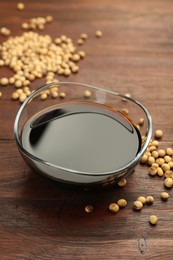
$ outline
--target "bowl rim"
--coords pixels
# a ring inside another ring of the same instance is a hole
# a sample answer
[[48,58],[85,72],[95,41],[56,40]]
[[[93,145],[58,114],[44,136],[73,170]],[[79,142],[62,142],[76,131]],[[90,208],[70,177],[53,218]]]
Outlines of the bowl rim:
[[[60,81],[62,82],[54,82],[47,84],[45,84],[41,86],[37,89],[29,96],[27,98],[24,102],[19,109],[15,118],[14,125],[14,137],[20,152],[28,157],[32,158],[34,160],[47,165],[58,169],[64,171],[69,172],[74,174],[90,176],[107,176],[121,172],[122,172],[126,170],[131,166],[137,163],[145,151],[146,150],[151,138],[152,134],[152,119],[149,112],[145,107],[145,106],[136,100],[132,98],[116,92],[102,88],[98,87],[88,84],[76,82],[66,82]],[[129,163],[122,167],[118,169],[113,171],[113,170],[106,172],[101,173],[87,172],[79,171],[64,167],[56,165],[53,164],[46,161],[35,156],[30,153],[23,147],[18,135],[19,123],[21,115],[27,104],[38,94],[45,89],[52,86],[59,85],[71,85],[71,84],[75,85],[79,85],[82,87],[105,92],[112,95],[121,97],[122,99],[126,99],[130,101],[141,108],[144,112],[146,116],[148,125],[148,130],[145,141],[141,149],[134,158]]]

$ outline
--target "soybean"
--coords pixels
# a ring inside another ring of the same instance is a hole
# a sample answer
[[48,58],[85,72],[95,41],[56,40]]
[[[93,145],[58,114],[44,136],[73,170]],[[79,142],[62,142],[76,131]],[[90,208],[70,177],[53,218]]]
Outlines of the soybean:
[[127,181],[125,178],[123,179],[122,179],[118,182],[118,186],[123,187],[126,185]]
[[8,78],[4,78],[6,77],[2,78],[1,77],[0,83],[3,87],[4,86],[8,85],[9,81]]
[[172,156],[173,154],[173,149],[171,148],[167,148],[166,150],[166,154],[170,156]]
[[157,170],[157,175],[161,177],[163,176],[163,171],[161,167],[158,167]]
[[139,124],[141,127],[144,123],[144,118],[140,118],[139,120]]
[[159,139],[162,138],[163,134],[163,131],[161,130],[156,130],[155,133],[155,138]]
[[60,92],[59,95],[59,97],[63,99],[64,98],[66,97],[66,93],[62,92]]
[[102,32],[98,30],[98,31],[95,32],[96,37],[98,38],[102,37],[103,33]]
[[164,180],[164,184],[166,188],[172,188],[173,186],[173,179],[169,177],[168,177]]
[[138,201],[139,201],[143,204],[147,203],[146,202],[146,198],[143,196],[139,196],[137,200]]
[[157,168],[152,166],[152,167],[149,168],[149,173],[152,177],[153,176],[157,174]]
[[145,154],[141,157],[140,162],[141,164],[145,164],[147,162],[148,158],[149,157]]
[[156,215],[151,215],[149,219],[149,221],[152,225],[156,225],[158,223],[158,219]]
[[146,199],[146,204],[150,205],[151,204],[154,202],[154,197],[152,196],[147,196]]
[[91,91],[87,90],[85,90],[84,93],[84,97],[87,98],[91,97]]
[[121,208],[125,207],[127,205],[127,201],[124,199],[120,199],[117,201],[117,205]]
[[18,3],[17,6],[18,11],[19,10],[23,10],[25,7],[24,3]]
[[136,200],[133,204],[133,208],[137,211],[140,211],[143,207],[143,203],[142,202],[137,200],[137,202]]
[[109,210],[113,213],[115,214],[116,213],[119,211],[119,207],[118,204],[114,203],[111,203],[109,206]]
[[95,208],[91,205],[87,205],[86,207],[85,205],[85,212],[88,213],[92,213],[94,209]]
[[162,192],[160,195],[161,199],[165,201],[169,198],[169,194],[166,192]]

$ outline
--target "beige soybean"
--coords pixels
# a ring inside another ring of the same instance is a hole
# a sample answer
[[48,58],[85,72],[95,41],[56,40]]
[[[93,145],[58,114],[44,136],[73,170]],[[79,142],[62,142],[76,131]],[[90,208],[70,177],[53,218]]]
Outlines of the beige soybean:
[[173,179],[168,177],[168,179],[167,177],[164,181],[164,184],[166,188],[172,188],[173,184]]
[[167,155],[163,157],[165,158],[164,159],[166,163],[173,161],[172,160],[171,156]]
[[173,171],[171,170],[167,170],[166,172],[165,170],[164,177],[167,178],[170,177],[168,178],[173,178]]
[[98,38],[102,37],[103,33],[99,30],[98,29],[95,33],[96,37]]
[[158,150],[159,157],[164,157],[166,153],[165,150],[161,149]]
[[170,195],[166,192],[162,192],[160,195],[161,199],[165,201],[168,200],[169,196]]
[[152,166],[152,167],[149,168],[149,173],[152,177],[153,176],[157,174],[157,168]]
[[0,60],[0,66],[4,66],[5,63],[4,62],[1,58]]
[[149,217],[149,221],[152,225],[156,225],[158,223],[158,219],[156,215],[152,215]]
[[0,83],[3,87],[4,86],[8,85],[9,81],[8,78],[4,78],[6,77],[2,78],[1,77]]
[[164,165],[165,160],[162,158],[157,158],[156,161],[156,162],[160,167],[163,163]]
[[71,58],[72,61],[79,61],[80,59],[80,55],[78,54],[74,54]]
[[24,92],[22,88],[18,89],[14,92],[18,92],[16,93],[20,94]]
[[5,36],[9,36],[11,33],[11,32],[8,28],[4,27],[3,27],[0,29],[0,33]]
[[109,206],[109,208],[110,212],[115,213],[117,213],[119,211],[119,207],[117,203],[111,203]]
[[40,96],[41,101],[42,100],[46,100],[48,96],[47,97],[47,93],[42,93]]
[[66,93],[62,92],[60,92],[59,95],[59,97],[63,99],[64,98],[66,97]]
[[139,124],[141,127],[144,123],[144,118],[140,118],[139,121],[138,125]]
[[155,158],[151,156],[149,156],[148,159],[147,163],[148,161],[148,165],[152,165],[155,161]]
[[125,93],[125,97],[131,97],[131,94],[129,93]]
[[78,53],[82,59],[83,58],[86,56],[86,55],[84,51],[79,51]]
[[76,66],[72,66],[71,69],[71,70],[73,73],[77,73],[79,71],[79,67],[75,65]]
[[85,208],[85,212],[88,213],[92,213],[94,209],[95,208],[91,205],[86,205]]
[[15,92],[13,92],[11,96],[11,99],[15,100],[19,99],[19,93]]
[[49,15],[46,17],[46,22],[52,22],[53,21],[53,17]]
[[154,202],[154,197],[150,195],[151,196],[147,196],[146,199],[146,204],[150,205],[151,204]]
[[85,90],[84,93],[84,97],[87,98],[91,97],[91,91],[89,90]]
[[53,98],[57,98],[58,96],[58,92],[56,91],[51,91],[51,97]]
[[165,163],[163,163],[161,167],[163,170],[163,171],[167,171],[171,169],[170,168],[169,164]]
[[23,88],[23,92],[25,92],[25,93],[30,90],[28,86],[26,86]]
[[145,164],[147,162],[148,158],[149,157],[145,154],[141,157],[140,162],[141,164]]
[[21,93],[19,96],[19,100],[22,104],[26,99],[27,97],[25,93]]
[[22,87],[22,81],[21,80],[17,80],[16,82],[15,80],[15,87],[18,88]]
[[66,42],[67,40],[67,36],[65,35],[61,35],[61,37],[60,37],[63,42]]
[[160,166],[156,163],[154,163],[150,166],[157,168]]
[[24,24],[23,22],[21,26],[22,28],[23,29],[29,29],[30,27],[30,25],[28,23],[24,22]]
[[155,131],[155,138],[159,139],[162,138],[163,134],[163,131],[158,129],[158,130]]
[[127,205],[127,201],[124,199],[120,199],[117,201],[117,205],[121,208],[125,207]]
[[58,91],[58,86],[54,85],[56,86],[51,86],[50,88],[50,92],[53,91]]
[[123,108],[121,111],[123,114],[128,115],[129,113],[128,109],[127,108]]
[[64,75],[66,76],[70,76],[71,72],[71,70],[66,68],[64,71]]
[[157,147],[158,147],[159,143],[159,141],[155,140],[154,139],[151,143],[151,145],[153,145]]
[[9,79],[9,83],[12,84],[16,83],[15,82],[15,78],[14,77],[10,77]]
[[142,143],[145,142],[146,138],[146,136],[142,135]]
[[17,9],[19,10],[23,10],[25,7],[24,3],[21,2],[17,4]]
[[137,200],[138,201],[139,201],[143,204],[147,203],[146,202],[146,198],[143,196],[139,196]]
[[173,154],[173,149],[171,148],[167,148],[166,150],[166,154],[170,156],[172,156]]
[[161,167],[158,167],[157,170],[157,175],[161,177],[164,175],[163,171]]
[[78,39],[77,42],[78,45],[83,45],[84,41],[82,39]]
[[31,91],[29,90],[25,92],[26,96],[28,97],[31,93]]
[[154,151],[156,150],[152,151],[152,155],[156,160],[159,156],[159,155],[158,151]]
[[133,206],[133,207],[136,211],[140,211],[143,207],[143,203],[142,202],[137,200],[138,201],[134,201]]
[[123,187],[126,185],[127,181],[124,177],[123,179],[121,179],[118,183],[117,182],[118,186]]
[[169,161],[171,162],[168,162],[168,164],[170,167],[170,169],[173,168],[173,161]]
[[151,152],[156,150],[156,146],[151,145],[149,148],[150,153]]
[[147,155],[148,157],[151,156],[151,152],[147,151],[146,150],[145,155]]
[[85,33],[82,33],[80,36],[81,39],[86,40],[88,37],[89,36]]

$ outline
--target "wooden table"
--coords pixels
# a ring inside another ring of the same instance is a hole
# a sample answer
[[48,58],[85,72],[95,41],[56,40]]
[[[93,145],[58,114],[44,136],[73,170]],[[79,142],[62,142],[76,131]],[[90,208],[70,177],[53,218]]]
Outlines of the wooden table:
[[[0,259],[113,259],[173,259],[173,191],[169,190],[170,196],[168,202],[161,202],[160,193],[164,190],[163,178],[155,177],[149,177],[147,166],[138,165],[134,173],[129,176],[127,185],[123,188],[115,187],[102,191],[84,191],[76,189],[70,189],[36,173],[28,167],[19,154],[13,136],[13,125],[16,114],[20,106],[19,102],[12,101],[10,97],[15,86],[0,87],[3,95],[0,101]],[[21,23],[33,17],[52,15],[55,21],[48,25],[42,33],[50,34],[53,38],[64,34],[76,41],[81,33],[85,32],[90,36],[82,48],[87,54],[85,59],[80,62],[80,70],[78,74],[71,75],[68,80],[92,84],[121,93],[129,93],[144,104],[152,114],[154,130],[159,128],[165,132],[160,144],[161,148],[172,147],[173,141],[173,25],[173,2],[169,0],[134,1],[128,0],[124,1],[116,0],[58,1],[54,0],[46,1],[25,1],[25,10],[19,12],[16,7],[17,2],[10,0],[0,0],[0,26],[5,26],[11,29],[13,36],[22,34]],[[132,210],[133,201],[140,195],[153,195],[155,199],[153,206],[145,206],[140,213]],[[126,198],[129,204],[115,215],[110,213],[108,209],[109,204],[118,200],[120,198]],[[148,221],[150,214],[156,214],[160,220],[156,226],[151,226]],[[9,69],[0,68],[1,77],[13,75]],[[87,204],[94,205],[94,210],[91,214],[87,214],[84,209]],[[104,33],[102,38],[96,39],[95,30],[100,30]],[[40,84],[39,80],[31,84],[36,89]],[[0,41],[2,42],[7,39],[0,35]],[[65,77],[58,77],[63,81]]]

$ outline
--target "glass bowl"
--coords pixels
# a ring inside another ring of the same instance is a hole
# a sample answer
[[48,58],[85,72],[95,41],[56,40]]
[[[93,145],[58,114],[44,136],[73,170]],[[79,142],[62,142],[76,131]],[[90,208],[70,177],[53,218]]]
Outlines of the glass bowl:
[[[27,98],[18,111],[14,124],[14,134],[16,143],[21,154],[28,164],[37,171],[49,177],[61,182],[82,185],[94,185],[107,186],[116,183],[133,171],[147,147],[151,138],[152,132],[152,120],[148,111],[141,103],[129,97],[90,85],[72,82],[55,82],[53,83],[44,85],[35,91]],[[136,134],[139,143],[134,153],[131,152],[131,133]],[[121,133],[127,130],[129,135],[121,138]],[[141,117],[144,121],[140,127],[138,123]],[[56,129],[51,130],[54,124],[58,124]],[[111,123],[117,124],[115,128]],[[119,132],[115,132],[118,126]],[[46,100],[41,100],[46,96]]]

